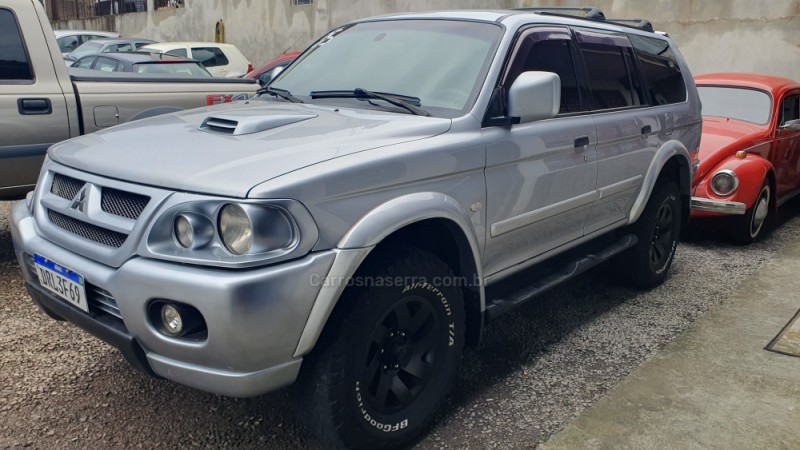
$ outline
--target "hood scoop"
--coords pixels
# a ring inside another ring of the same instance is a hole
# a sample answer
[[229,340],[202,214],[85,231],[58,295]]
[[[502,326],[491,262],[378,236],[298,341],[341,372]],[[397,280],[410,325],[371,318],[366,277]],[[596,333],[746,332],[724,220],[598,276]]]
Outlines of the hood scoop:
[[237,136],[256,133],[299,122],[317,117],[317,114],[292,114],[270,115],[254,115],[222,114],[207,117],[199,126],[199,130],[212,133]]

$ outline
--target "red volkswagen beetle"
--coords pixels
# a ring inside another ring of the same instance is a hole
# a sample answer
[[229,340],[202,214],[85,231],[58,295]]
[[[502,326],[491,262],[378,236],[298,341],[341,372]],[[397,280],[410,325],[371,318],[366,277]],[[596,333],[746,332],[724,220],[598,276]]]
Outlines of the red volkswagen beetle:
[[702,103],[703,127],[699,155],[699,165],[693,182],[692,217],[728,216],[730,237],[738,243],[750,243],[761,236],[769,219],[779,206],[800,192],[800,84],[788,79],[763,75],[736,73],[723,73],[698,76],[696,82]]

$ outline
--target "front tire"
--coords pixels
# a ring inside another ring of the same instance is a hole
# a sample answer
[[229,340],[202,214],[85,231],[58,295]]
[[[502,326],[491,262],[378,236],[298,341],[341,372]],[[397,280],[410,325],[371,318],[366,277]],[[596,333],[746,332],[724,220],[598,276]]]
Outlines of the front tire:
[[368,286],[346,290],[313,352],[305,361],[297,386],[304,408],[302,415],[321,442],[341,448],[395,448],[410,445],[426,428],[452,384],[465,342],[465,315],[462,292],[449,281],[456,279],[449,267],[434,255],[418,249],[407,249],[394,256],[388,253],[368,261],[373,270],[362,271],[354,283]]
[[639,238],[637,244],[624,252],[618,259],[614,270],[618,272],[619,278],[628,284],[639,288],[650,289],[663,283],[674,259],[680,232],[682,212],[678,187],[672,180],[662,179],[656,186],[642,214],[630,230]]
[[752,207],[748,209],[743,216],[735,217],[732,226],[730,238],[736,243],[742,245],[746,245],[754,242],[758,240],[765,234],[768,223],[771,198],[771,189],[767,178],[763,182],[757,198]]

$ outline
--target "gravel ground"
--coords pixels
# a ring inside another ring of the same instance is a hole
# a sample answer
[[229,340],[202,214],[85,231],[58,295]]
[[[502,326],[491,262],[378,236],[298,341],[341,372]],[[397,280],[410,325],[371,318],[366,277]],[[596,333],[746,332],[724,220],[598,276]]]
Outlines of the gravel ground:
[[[419,444],[419,448],[535,448],[601,397],[605,392],[711,308],[723,301],[728,293],[789,242],[800,238],[800,207],[792,205],[783,211],[783,224],[764,241],[742,249],[714,238],[713,230],[695,236],[680,246],[670,279],[662,286],[650,292],[634,291],[609,282],[596,270],[491,323],[482,346],[466,353],[458,382],[434,430]],[[220,397],[142,375],[129,366],[115,350],[69,324],[48,319],[29,301],[13,254],[7,220],[11,203],[0,201],[0,448],[15,447],[74,449],[97,448],[147,448],[222,447],[282,449],[319,447],[292,416],[290,396],[284,391],[246,400]]]

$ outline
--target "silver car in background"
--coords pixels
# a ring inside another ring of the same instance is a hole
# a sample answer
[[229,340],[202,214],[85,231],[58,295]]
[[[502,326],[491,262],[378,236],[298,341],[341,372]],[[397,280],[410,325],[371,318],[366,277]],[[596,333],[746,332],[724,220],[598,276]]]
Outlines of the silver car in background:
[[128,123],[51,147],[35,192],[12,210],[12,231],[16,254],[33,300],[54,319],[71,321],[117,347],[138,369],[200,389],[229,396],[251,397],[292,384],[308,425],[330,446],[345,448],[399,447],[411,444],[431,421],[454,378],[464,346],[479,343],[484,323],[602,262],[614,260],[613,271],[632,285],[647,288],[663,283],[675,255],[678,235],[688,218],[691,182],[700,136],[700,104],[690,71],[673,42],[663,34],[604,21],[527,11],[459,11],[399,15],[357,21],[335,29],[316,42],[253,99]]

